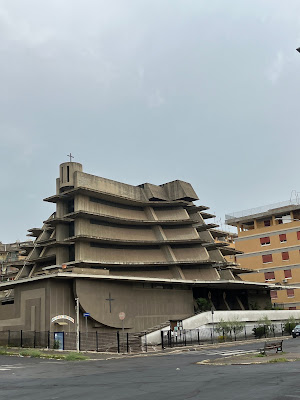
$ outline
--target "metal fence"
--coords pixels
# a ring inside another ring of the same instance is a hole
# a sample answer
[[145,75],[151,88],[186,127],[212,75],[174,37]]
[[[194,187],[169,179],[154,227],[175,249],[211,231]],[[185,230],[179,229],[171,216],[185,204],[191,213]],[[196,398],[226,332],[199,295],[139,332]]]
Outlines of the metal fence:
[[[57,332],[45,331],[41,332],[35,331],[26,331],[22,330],[16,331],[6,330],[8,331],[0,331],[0,346],[11,347],[42,348],[68,350],[76,350],[76,332]],[[97,332],[79,332],[79,345],[80,351],[88,351],[122,353],[140,351],[142,350],[140,337],[138,335],[131,333],[124,333],[117,331],[110,333]]]
[[239,340],[245,340],[265,338],[280,337],[289,335],[294,325],[281,323],[275,323],[270,325],[244,326],[237,329],[233,328],[229,331],[224,330],[211,327],[209,328],[203,328],[187,330],[180,330],[176,332],[169,330],[165,331],[161,331],[161,345],[162,349],[170,347],[177,347],[193,345],[198,345],[210,343],[212,344],[216,343],[233,342]]

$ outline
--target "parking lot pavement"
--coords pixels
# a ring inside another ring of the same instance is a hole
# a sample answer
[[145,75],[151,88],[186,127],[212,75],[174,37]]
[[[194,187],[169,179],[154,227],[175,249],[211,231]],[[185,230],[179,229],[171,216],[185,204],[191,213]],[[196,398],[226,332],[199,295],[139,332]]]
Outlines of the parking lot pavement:
[[[195,363],[207,358],[207,350],[203,350],[162,356],[154,356],[108,360],[73,362],[0,356],[0,398],[14,400],[87,399],[92,400],[97,399],[114,400],[131,399],[155,400],[175,399],[218,399],[227,400],[243,399],[286,400],[300,398],[300,385],[298,381],[300,362],[279,364],[236,366],[209,366],[199,365]],[[219,354],[212,354],[211,357],[219,357],[222,352],[233,350],[249,351],[257,347],[257,343],[220,347],[216,350]],[[298,340],[288,340],[284,342],[285,350],[300,352],[300,339]]]

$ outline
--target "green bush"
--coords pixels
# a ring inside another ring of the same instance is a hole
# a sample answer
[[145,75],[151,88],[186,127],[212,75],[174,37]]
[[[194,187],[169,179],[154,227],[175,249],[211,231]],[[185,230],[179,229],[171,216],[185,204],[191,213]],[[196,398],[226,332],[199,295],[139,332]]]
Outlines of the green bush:
[[59,349],[60,347],[60,342],[58,340],[54,340],[53,347],[53,349]]
[[297,320],[296,321],[294,317],[290,317],[287,321],[284,326],[284,331],[289,334],[293,333],[292,332],[292,331],[299,322]]
[[237,320],[228,320],[230,321],[219,320],[221,321],[217,324],[215,329],[217,333],[223,334],[221,335],[225,342],[226,335],[232,337],[232,334],[236,334],[235,335],[243,331],[245,324]]
[[205,298],[201,298],[201,297],[196,299],[196,302],[198,306],[198,308],[201,312],[210,311],[211,309],[211,305],[210,301]]
[[269,336],[272,329],[271,321],[269,320],[267,316],[264,317],[258,320],[258,325],[253,328],[252,330],[256,338],[260,338],[264,336],[268,337]]

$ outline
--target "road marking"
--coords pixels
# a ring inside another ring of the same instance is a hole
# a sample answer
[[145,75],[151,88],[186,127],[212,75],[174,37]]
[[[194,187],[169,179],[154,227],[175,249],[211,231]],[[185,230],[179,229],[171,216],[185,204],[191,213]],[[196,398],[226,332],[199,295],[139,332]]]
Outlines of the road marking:
[[298,395],[286,395],[283,397],[291,397],[296,398],[300,398],[300,396]]
[[256,352],[257,350],[220,350],[219,351],[215,350],[217,351],[212,351],[202,352],[202,354],[209,355],[215,355],[228,356],[241,355]]
[[9,371],[13,369],[18,369],[26,367],[20,364],[12,364],[10,365],[0,365],[0,371]]

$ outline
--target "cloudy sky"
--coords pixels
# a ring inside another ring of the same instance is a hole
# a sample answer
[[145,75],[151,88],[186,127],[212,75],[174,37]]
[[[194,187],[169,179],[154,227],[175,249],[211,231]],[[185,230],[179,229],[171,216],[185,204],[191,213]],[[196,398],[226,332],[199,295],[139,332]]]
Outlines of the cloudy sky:
[[54,206],[41,200],[54,193],[59,163],[66,161],[70,150],[86,172],[135,185],[147,182],[159,184],[176,179],[186,180],[194,186],[202,204],[207,205],[223,220],[226,213],[290,199],[292,189],[300,192],[299,161],[300,135],[300,55],[294,49],[300,45],[300,1],[295,0],[126,0],[0,0],[0,162],[1,174],[0,241],[6,243],[26,239],[27,228],[38,227],[54,210]]

